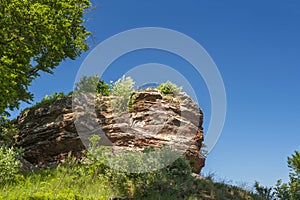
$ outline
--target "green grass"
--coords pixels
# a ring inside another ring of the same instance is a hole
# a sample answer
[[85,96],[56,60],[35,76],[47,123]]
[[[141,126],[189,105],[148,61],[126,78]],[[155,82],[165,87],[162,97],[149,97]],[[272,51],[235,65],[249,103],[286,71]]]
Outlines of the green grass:
[[107,199],[113,196],[118,196],[120,195],[118,191],[113,191],[113,188],[109,187],[109,183],[105,177],[98,176],[97,178],[93,178],[92,175],[87,175],[87,173],[79,174],[81,172],[78,169],[84,170],[85,168],[77,166],[72,168],[68,166],[61,166],[55,169],[50,169],[42,170],[38,172],[31,172],[21,175],[17,175],[15,183],[8,183],[3,186],[0,192],[0,199]]
[[[112,197],[135,199],[164,200],[199,200],[263,200],[250,192],[237,187],[229,185],[224,182],[213,182],[213,176],[210,175],[205,178],[196,178],[192,175],[192,171],[188,160],[183,156],[179,156],[177,152],[165,147],[154,153],[151,148],[144,151],[150,153],[148,159],[151,159],[151,163],[163,159],[167,159],[176,156],[177,159],[169,165],[159,170],[154,170],[149,164],[145,164],[144,154],[136,153],[131,153],[129,157],[125,155],[113,157],[114,161],[118,164],[118,170],[109,168],[105,163],[108,163],[110,147],[97,146],[100,137],[95,135],[90,138],[91,145],[88,153],[81,159],[72,158],[71,153],[64,163],[52,169],[42,169],[21,174],[17,171],[10,173],[14,168],[17,156],[8,156],[10,151],[3,151],[2,158],[6,160],[7,165],[0,165],[0,169],[3,173],[0,177],[0,199],[10,200],[11,199],[35,199],[46,200],[58,199],[56,200],[73,199],[108,199]],[[129,168],[134,165],[148,169],[149,173],[129,173]]]
[[[134,186],[133,180],[127,179],[122,186],[111,182],[105,174],[98,174],[95,176],[94,172],[89,172],[87,167],[77,164],[73,166],[67,165],[62,165],[54,169],[47,169],[36,172],[28,172],[28,173],[16,176],[16,181],[12,183],[8,183],[2,186],[0,192],[0,199],[6,200],[13,199],[57,199],[61,200],[68,199],[104,199],[106,200],[112,197],[121,197],[126,198],[151,200],[158,199],[167,200],[182,199],[195,200],[199,199],[208,200],[214,199],[229,200],[240,200],[245,199],[254,200],[259,198],[247,191],[237,187],[228,185],[224,183],[215,183],[209,179],[191,179],[193,184],[188,186],[182,181],[182,188],[177,188],[178,191],[174,191],[168,187],[160,186],[160,183],[170,183],[174,180],[159,180],[156,184],[150,183],[152,187],[147,187],[146,183],[150,181],[139,182],[140,186]],[[146,191],[141,191],[144,186]]]

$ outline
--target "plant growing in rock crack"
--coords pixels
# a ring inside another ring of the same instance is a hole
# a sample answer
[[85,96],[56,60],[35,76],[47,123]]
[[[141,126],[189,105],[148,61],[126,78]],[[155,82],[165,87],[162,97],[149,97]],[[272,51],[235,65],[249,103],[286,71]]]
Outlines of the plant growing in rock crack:
[[132,94],[130,97],[128,104],[128,108],[129,112],[134,110],[135,106],[134,105],[136,98],[136,94]]

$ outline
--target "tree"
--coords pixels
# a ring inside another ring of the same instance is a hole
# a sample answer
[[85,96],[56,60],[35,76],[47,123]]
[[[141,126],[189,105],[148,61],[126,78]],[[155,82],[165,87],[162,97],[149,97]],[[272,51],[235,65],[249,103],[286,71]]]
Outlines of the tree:
[[290,157],[288,157],[288,166],[290,170],[289,177],[290,181],[287,184],[282,182],[281,180],[278,181],[276,186],[275,189],[277,196],[279,199],[290,200],[299,200],[300,198],[300,153],[299,151],[295,151],[295,153]]
[[81,93],[79,92],[90,93],[96,93],[97,91],[97,87],[99,80],[99,76],[97,75],[93,76],[89,76],[91,77],[85,76],[83,76],[80,80],[80,81],[75,84],[75,88],[74,89],[75,93]]
[[86,38],[90,34],[83,25],[84,21],[83,16],[86,10],[91,5],[89,0],[1,0],[0,7],[0,94],[0,116],[8,115],[5,109],[11,109],[18,108],[20,101],[29,102],[33,99],[33,95],[28,90],[32,80],[39,76],[39,72],[44,72],[51,73],[54,68],[58,66],[60,62],[68,58],[74,59],[87,49]]
[[262,186],[256,181],[254,185],[254,187],[258,195],[261,199],[267,200],[271,200],[273,199],[275,194],[272,192],[273,188],[271,187],[266,187]]
[[114,99],[112,101],[112,106],[114,110],[118,113],[120,113],[126,111],[129,105],[131,97],[134,91],[134,85],[135,83],[131,77],[127,77],[123,76],[123,77],[117,80],[117,82],[113,83],[112,86],[112,94],[114,97]]
[[83,76],[80,80],[80,81],[75,84],[75,93],[81,93],[79,92],[90,93],[95,93],[100,94],[104,96],[109,96],[110,94],[110,89],[109,85],[102,80],[99,79],[101,78],[97,75],[93,75],[95,76]]

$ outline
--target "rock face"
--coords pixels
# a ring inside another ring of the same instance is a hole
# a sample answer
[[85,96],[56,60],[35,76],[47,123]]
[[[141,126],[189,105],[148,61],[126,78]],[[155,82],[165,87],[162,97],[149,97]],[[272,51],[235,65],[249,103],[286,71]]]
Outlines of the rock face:
[[[129,112],[119,113],[115,112],[111,104],[112,97],[96,97],[95,101],[91,101],[87,97],[84,105],[74,97],[72,108],[72,98],[68,97],[57,100],[50,105],[41,107],[37,109],[32,108],[18,117],[18,125],[20,129],[20,134],[17,140],[17,146],[23,147],[25,154],[25,159],[32,163],[42,166],[46,166],[50,163],[61,161],[71,151],[75,156],[80,156],[82,151],[86,149],[89,136],[93,134],[100,134],[102,145],[112,145],[116,151],[120,150],[133,151],[142,151],[147,147],[151,147],[158,148],[164,146],[170,146],[180,151],[189,159],[194,172],[199,173],[205,162],[205,158],[201,155],[200,150],[203,139],[203,132],[202,128],[203,114],[196,104],[185,93],[181,93],[175,96],[164,96],[154,90],[148,91],[139,91],[134,94],[135,99]],[[88,107],[91,107],[92,112],[87,112]]]
[[20,131],[16,145],[24,149],[24,158],[32,163],[40,166],[44,166],[61,159],[71,151],[75,153],[75,155],[79,155],[84,148],[85,148],[77,134],[75,126],[73,122],[72,102],[72,98],[71,97],[56,100],[53,104],[36,109],[32,108],[26,111],[18,117],[17,121]]

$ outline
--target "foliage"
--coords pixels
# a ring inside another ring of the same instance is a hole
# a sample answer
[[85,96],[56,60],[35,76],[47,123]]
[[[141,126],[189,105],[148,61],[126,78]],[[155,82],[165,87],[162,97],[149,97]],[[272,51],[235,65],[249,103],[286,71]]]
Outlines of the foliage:
[[92,181],[92,176],[88,174],[85,167],[73,159],[70,160],[54,169],[45,169],[34,172],[29,172],[19,175],[14,183],[3,185],[0,186],[0,199],[41,199],[54,200],[85,199],[106,200],[113,196],[119,196],[118,193],[113,191],[104,177],[98,177]]
[[165,82],[167,83],[163,83],[158,86],[158,90],[163,94],[176,94],[180,92],[181,92],[182,88],[183,87],[177,87],[176,85],[169,81]]
[[135,106],[134,104],[136,100],[136,94],[133,93],[130,97],[128,104],[128,110],[130,111],[134,110]]
[[[98,146],[100,138],[99,136],[93,135],[90,139],[90,146],[89,151],[84,158],[80,160],[72,158],[71,153],[64,163],[53,169],[46,169],[29,172],[15,176],[15,180],[4,185],[0,185],[0,199],[91,199],[97,199],[104,200],[112,198],[147,199],[151,200],[156,199],[172,200],[177,199],[188,199],[193,200],[200,199],[207,200],[220,199],[243,200],[258,200],[256,196],[235,186],[227,185],[223,183],[214,183],[212,180],[204,178],[194,178],[191,173],[191,169],[188,160],[183,156],[179,156],[178,153],[169,148],[164,147],[158,151],[153,148],[146,149],[144,153],[150,154],[150,161],[145,163],[145,158],[142,153],[133,153],[126,157],[122,156],[116,156],[114,162],[120,163],[119,168],[110,168],[106,165],[112,157],[111,147]],[[175,156],[179,158],[165,168],[153,170],[162,159],[168,159]],[[130,169],[132,165],[138,165],[146,168],[151,172],[145,173],[130,173]],[[155,164],[151,165],[152,161]]]
[[41,101],[42,102],[35,103],[37,104],[33,107],[38,108],[39,108],[39,107],[52,104],[53,102],[59,99],[61,99],[65,97],[66,95],[65,96],[64,92],[59,92],[61,93],[54,92],[53,94],[49,96],[50,95],[45,95]]
[[84,51],[88,49],[86,42],[86,38],[90,34],[83,25],[84,22],[83,17],[86,9],[91,5],[89,0],[63,0],[59,1],[53,0],[46,1],[42,0],[2,0],[0,6],[0,66],[0,115],[9,115],[6,111],[7,108],[11,110],[19,106],[20,101],[28,102],[33,99],[33,95],[28,91],[28,87],[35,78],[39,76],[41,71],[43,72],[52,73],[52,69],[59,65],[59,63],[67,58],[75,59]]
[[134,91],[134,84],[135,84],[132,78],[124,76],[114,83],[112,83],[112,94],[114,97],[114,99],[112,101],[112,107],[114,108],[116,112],[120,113],[126,111],[129,105],[129,102],[132,95]]
[[100,174],[104,174],[105,172],[108,168],[108,166],[106,165],[109,153],[111,152],[111,148],[110,147],[102,146],[98,146],[99,140],[100,142],[100,137],[97,135],[93,135],[89,138],[90,144],[89,151],[87,152],[86,159],[85,157],[82,161],[86,166],[87,170],[90,175],[92,175],[93,179]]
[[276,196],[280,199],[285,200],[290,200],[291,198],[290,192],[289,191],[289,187],[287,183],[282,183],[282,180],[278,180],[275,187],[274,188]]
[[89,76],[91,77],[84,76],[81,78],[79,82],[75,84],[75,92],[93,93],[97,93],[102,95],[104,96],[108,96],[110,93],[110,89],[108,84],[107,84],[102,80],[99,79],[101,78],[97,75],[93,76]]
[[256,181],[254,185],[254,187],[259,197],[261,197],[263,199],[267,200],[271,200],[273,199],[275,195],[272,190],[274,189],[271,187],[266,187],[262,186]]
[[14,121],[9,121],[7,120],[6,122],[2,122],[2,125],[0,122],[0,142],[2,142],[3,141],[6,145],[11,146],[12,146],[15,141],[14,136],[15,136],[19,133],[19,129],[17,127],[13,122]]
[[21,151],[14,148],[13,147],[9,148],[5,147],[6,146],[1,146],[0,149],[0,183],[3,184],[9,182],[14,181],[15,176],[18,172],[21,165],[19,158],[21,154]]
[[293,155],[290,157],[288,157],[288,166],[290,170],[289,177],[290,180],[289,181],[287,184],[282,182],[281,180],[278,181],[275,188],[276,194],[278,198],[286,200],[299,200],[300,198],[300,153],[299,151],[295,151]]
[[97,87],[97,93],[102,95],[105,96],[109,96],[111,91],[110,90],[109,85],[102,80],[100,80],[99,82],[98,80]]

